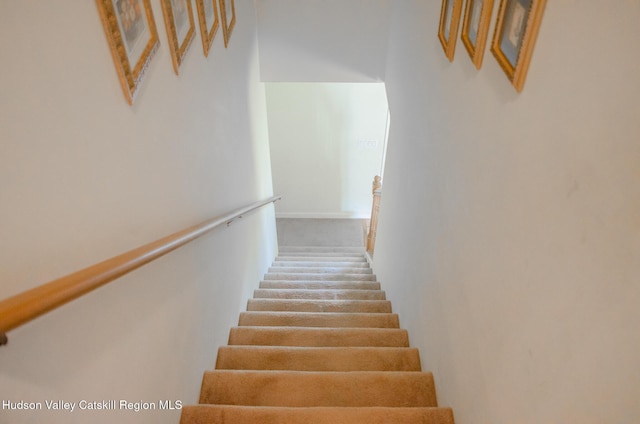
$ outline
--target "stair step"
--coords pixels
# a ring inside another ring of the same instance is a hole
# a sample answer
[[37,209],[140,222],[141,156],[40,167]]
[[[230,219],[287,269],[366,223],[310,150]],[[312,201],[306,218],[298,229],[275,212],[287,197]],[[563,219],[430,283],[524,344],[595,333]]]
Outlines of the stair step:
[[302,327],[262,327],[244,326],[240,327],[234,327],[230,330],[229,345],[250,345],[319,347],[408,347],[409,343],[407,330],[403,329],[379,328],[324,328]]
[[348,261],[355,260],[350,258],[366,260],[364,253],[348,252],[312,252],[290,251],[284,252],[279,252],[278,256],[292,257],[317,258],[326,257],[335,258],[339,258],[343,261],[348,260]]
[[291,273],[269,272],[264,277],[265,280],[313,280],[336,281],[376,281],[376,276],[373,274],[335,274],[313,273]]
[[393,407],[318,407],[302,408],[280,407],[258,407],[219,405],[189,405],[182,408],[181,424],[235,424],[240,423],[255,424],[396,424],[420,423],[425,424],[454,424],[452,408],[423,407],[415,408]]
[[323,263],[332,262],[351,262],[364,263],[368,264],[366,258],[362,255],[358,255],[346,257],[338,256],[333,256],[330,254],[325,254],[324,256],[320,256],[314,255],[315,256],[297,255],[293,256],[287,255],[281,255],[276,257],[274,261],[310,262],[325,262]]
[[216,370],[205,372],[203,379],[199,403],[209,404],[304,407],[325,406],[363,407],[374,406],[399,407],[437,407],[434,383],[431,373],[423,372],[378,372],[374,371],[328,372],[270,371]]
[[332,246],[279,246],[279,252],[318,252],[341,253],[357,253],[364,254],[364,247]]
[[432,373],[422,372],[418,349],[409,347],[408,332],[399,328],[399,321],[373,273],[362,247],[330,247],[280,246],[280,255],[274,261],[251,299],[247,303],[247,311],[240,314],[238,325],[230,330],[228,346],[219,347],[215,370],[204,373],[200,395],[200,405],[187,405],[182,408],[181,424],[228,423],[269,424],[398,424],[402,423],[455,424],[451,408],[438,408]]
[[250,299],[247,304],[247,311],[282,311],[305,312],[359,312],[382,313],[392,313],[391,301],[380,301],[374,300],[370,301],[364,300],[318,300],[296,299]]
[[331,371],[421,371],[420,360],[418,350],[414,348],[364,347],[282,347],[260,346],[224,346],[219,348],[216,369],[257,370]]
[[335,328],[339,327],[358,328],[364,327],[387,328],[399,328],[398,314],[388,313],[336,313],[328,312],[318,313],[296,312],[241,312],[239,320],[239,326],[276,326],[299,327],[331,327]]
[[264,289],[294,289],[317,290],[329,289],[336,290],[380,290],[380,283],[371,281],[312,281],[290,280],[269,280],[260,282],[259,288]]
[[355,268],[369,268],[368,262],[360,262],[352,261],[354,262],[342,261],[306,261],[302,260],[298,261],[294,261],[284,260],[285,261],[275,260],[272,265],[274,267],[328,267]]
[[293,273],[297,274],[302,273],[311,273],[334,274],[373,274],[372,268],[365,268],[357,267],[353,268],[349,267],[291,267],[275,266],[268,269],[268,273]]
[[362,300],[385,300],[386,296],[385,292],[381,290],[341,290],[319,289],[315,290],[293,289],[256,289],[254,292],[254,298],[268,298],[291,299],[328,299],[339,300],[343,299]]

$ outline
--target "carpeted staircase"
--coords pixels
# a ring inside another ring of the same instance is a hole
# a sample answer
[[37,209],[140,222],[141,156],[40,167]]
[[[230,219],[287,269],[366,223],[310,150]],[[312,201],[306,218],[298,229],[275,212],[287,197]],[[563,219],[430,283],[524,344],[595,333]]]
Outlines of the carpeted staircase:
[[418,350],[409,347],[407,331],[399,328],[398,316],[392,313],[391,306],[370,268],[361,248],[337,247],[281,247],[278,257],[248,303],[246,312],[240,313],[239,326],[231,329],[228,346],[220,347],[215,370],[204,373],[199,405],[184,406],[180,424],[225,423],[297,424],[320,423],[332,424],[421,423],[454,424],[451,408],[438,408],[432,373],[422,372]]

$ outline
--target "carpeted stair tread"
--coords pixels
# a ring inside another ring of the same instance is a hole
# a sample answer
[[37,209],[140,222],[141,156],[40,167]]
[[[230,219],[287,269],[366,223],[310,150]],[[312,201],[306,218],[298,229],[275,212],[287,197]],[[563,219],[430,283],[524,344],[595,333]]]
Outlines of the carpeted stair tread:
[[256,289],[254,292],[254,298],[262,298],[315,299],[331,299],[338,300],[342,299],[363,300],[386,300],[385,292],[380,290],[333,290],[329,289],[325,290],[283,289]]
[[333,372],[263,371],[216,370],[205,372],[201,388],[200,403],[257,406],[278,406],[301,407],[324,406],[361,407],[376,406],[399,407],[437,407],[434,383],[430,372],[389,372],[367,371]]
[[362,247],[339,247],[281,246],[277,257],[247,304],[247,311],[240,314],[237,327],[230,329],[228,346],[219,347],[215,370],[205,372],[201,384],[200,405],[187,405],[182,408],[181,424],[245,423],[250,424],[342,424],[397,424],[402,423],[455,424],[451,408],[438,408],[433,378],[430,372],[422,372],[418,349],[410,348],[407,331],[399,328],[399,320],[372,270]]
[[360,262],[354,261],[349,262],[347,261],[335,261],[331,262],[327,261],[306,261],[302,260],[298,261],[281,261],[277,260],[272,263],[272,267],[295,267],[338,268],[369,268],[369,264],[364,261]]
[[320,256],[294,255],[293,256],[285,255],[277,256],[275,259],[276,262],[284,261],[291,262],[309,262],[309,261],[321,263],[344,262],[351,262],[364,263],[368,265],[368,263],[364,255],[342,256],[333,256],[330,254],[324,254]]
[[297,299],[249,299],[247,305],[247,311],[275,311],[310,312],[358,312],[381,313],[392,313],[391,302],[386,300],[319,300]]
[[280,266],[273,266],[268,269],[268,273],[293,273],[297,274],[304,273],[338,274],[374,274],[370,268],[362,267],[339,267],[335,266],[331,267],[326,266],[322,267],[312,267],[286,266],[288,267]]
[[334,246],[279,246],[278,251],[281,252],[318,252],[341,253],[360,253],[364,254],[364,247]]
[[263,346],[224,346],[219,348],[216,365],[216,369],[257,370],[331,371],[421,371],[420,360],[418,350],[414,348],[360,347],[285,347]]
[[302,326],[307,327],[345,327],[356,328],[365,327],[388,328],[399,328],[399,324],[398,315],[391,313],[343,313],[323,312],[319,313],[303,312],[275,312],[253,311],[251,312],[241,312],[239,320],[239,326],[289,326],[298,327]]
[[353,407],[315,407],[305,408],[271,407],[256,407],[221,405],[188,405],[183,408],[180,424],[234,424],[238,423],[257,424],[454,424],[453,411],[449,408],[440,408],[436,407],[426,408],[374,407],[363,408]]
[[454,424],[453,411],[449,408],[428,407],[422,408],[386,407],[315,407],[303,408],[281,407],[256,407],[221,405],[187,405],[182,410],[182,418],[179,424],[236,424],[240,423],[253,424]]
[[316,257],[318,258],[322,257],[339,258],[349,258],[348,260],[352,260],[351,258],[362,259],[366,259],[364,253],[354,252],[320,252],[322,251],[314,252],[288,251],[286,252],[279,252],[279,257],[297,257],[312,258]]
[[307,281],[311,280],[332,281],[376,281],[376,276],[373,274],[337,274],[315,273],[290,273],[270,272],[265,274],[264,280],[300,280]]
[[324,289],[343,290],[347,289],[356,290],[380,290],[380,283],[372,281],[322,281],[284,280],[264,280],[260,282],[259,288],[264,289],[293,289],[320,290]]
[[409,343],[407,330],[403,329],[381,328],[349,328],[295,327],[257,327],[246,326],[242,327],[234,327],[230,330],[229,345],[253,345],[276,346],[291,346],[314,347],[347,346],[360,347],[364,346],[379,347],[408,347]]

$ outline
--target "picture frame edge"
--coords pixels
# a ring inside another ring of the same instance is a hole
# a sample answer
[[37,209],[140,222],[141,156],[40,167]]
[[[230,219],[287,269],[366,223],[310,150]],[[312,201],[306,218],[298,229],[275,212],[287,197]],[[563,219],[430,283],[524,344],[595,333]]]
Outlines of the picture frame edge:
[[171,0],[161,0],[165,25],[173,67],[175,74],[179,76],[179,69],[182,64],[195,35],[195,22],[193,16],[192,4],[190,0],[186,0],[189,15],[190,27],[186,34],[184,42],[181,45],[177,35],[177,30],[175,26],[175,18],[173,13],[173,9],[171,4]]
[[[149,27],[150,37],[137,63],[132,66],[130,61],[126,54],[122,55],[119,51],[122,47],[117,45],[113,26],[108,15],[109,12],[115,15],[112,2],[108,0],[96,0],[99,15],[105,34],[112,58],[125,99],[130,106],[134,104],[143,82],[144,78],[152,60],[159,48],[160,43],[156,25],[150,0],[141,0],[145,11],[145,17]],[[110,11],[105,9],[105,3],[111,3]],[[129,69],[125,69],[124,61]],[[121,32],[119,26],[116,31]]]
[[[455,55],[456,44],[460,22],[463,0],[442,0],[440,22],[438,33],[438,37],[443,47],[446,56],[449,62],[453,62]],[[444,37],[444,31],[446,10],[445,5],[445,1],[453,1],[451,24],[449,30],[449,40],[447,41]]]
[[504,17],[508,0],[500,0],[500,7],[493,38],[491,51],[513,86],[518,93],[521,93],[524,87],[533,52],[537,40],[547,0],[531,0],[531,5],[520,48],[518,52],[515,65],[513,67],[500,48],[500,38],[504,23]]
[[[207,57],[212,45],[220,25],[217,4],[217,0],[196,0],[196,6],[198,15],[200,31],[203,44],[203,52],[205,57]],[[206,16],[204,8],[204,1],[212,1],[214,8],[214,25],[209,29],[206,22]]]

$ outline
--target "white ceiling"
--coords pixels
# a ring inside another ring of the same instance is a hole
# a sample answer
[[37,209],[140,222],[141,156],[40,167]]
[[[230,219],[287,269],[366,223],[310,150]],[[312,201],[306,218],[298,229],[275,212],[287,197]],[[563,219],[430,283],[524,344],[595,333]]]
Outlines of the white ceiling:
[[263,82],[379,82],[384,80],[389,20],[389,0],[256,0],[261,78]]

